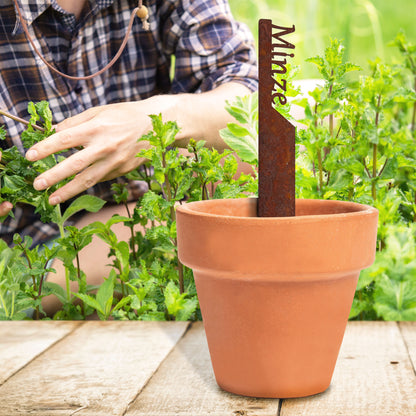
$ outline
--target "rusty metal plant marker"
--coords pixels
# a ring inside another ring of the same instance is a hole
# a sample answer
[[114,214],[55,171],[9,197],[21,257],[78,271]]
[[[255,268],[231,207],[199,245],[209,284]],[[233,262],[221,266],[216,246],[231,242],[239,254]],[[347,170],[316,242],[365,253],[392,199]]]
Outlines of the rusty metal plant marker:
[[273,25],[271,20],[261,19],[259,23],[259,153],[259,182],[258,217],[283,217],[295,215],[295,127],[283,116],[274,109],[272,105],[276,98],[282,105],[286,103],[286,81],[278,76],[286,72],[287,57],[293,57],[294,45],[282,38],[295,30],[294,26],[289,28]]

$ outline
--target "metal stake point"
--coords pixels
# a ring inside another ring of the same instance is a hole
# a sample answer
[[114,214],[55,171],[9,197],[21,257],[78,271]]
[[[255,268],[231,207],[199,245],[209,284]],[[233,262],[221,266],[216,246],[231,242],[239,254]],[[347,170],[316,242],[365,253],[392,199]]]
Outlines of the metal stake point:
[[[284,28],[272,25],[271,20],[261,19],[259,23],[259,152],[259,192],[257,213],[259,217],[283,217],[295,215],[295,127],[285,118],[272,107],[274,97],[278,97],[281,103],[285,100],[284,94],[274,90],[277,86],[285,88],[286,82],[276,82],[274,75],[286,73],[286,56],[294,56],[288,53],[280,51],[275,48],[295,48],[281,37],[285,34],[293,32],[294,28]],[[273,35],[272,29],[281,31]],[[280,43],[272,43],[273,38]],[[272,64],[276,65],[277,69],[273,70]]]

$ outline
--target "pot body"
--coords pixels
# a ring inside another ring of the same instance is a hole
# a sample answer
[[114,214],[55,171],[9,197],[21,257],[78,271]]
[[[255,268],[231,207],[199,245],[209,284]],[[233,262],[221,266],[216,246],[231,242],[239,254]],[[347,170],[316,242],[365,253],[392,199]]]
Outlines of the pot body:
[[217,383],[225,390],[239,394],[258,397],[300,397],[322,392],[329,386],[343,337],[360,270],[374,262],[378,212],[369,206],[339,201],[301,200],[296,201],[296,216],[283,218],[256,218],[257,199],[251,199],[217,200],[194,202],[177,208],[178,249],[180,261],[193,270],[213,367]]

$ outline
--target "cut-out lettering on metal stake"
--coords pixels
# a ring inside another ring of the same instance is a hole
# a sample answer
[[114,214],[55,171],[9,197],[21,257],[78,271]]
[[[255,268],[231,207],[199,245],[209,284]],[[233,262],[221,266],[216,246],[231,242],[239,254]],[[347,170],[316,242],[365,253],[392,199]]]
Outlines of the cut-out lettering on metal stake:
[[286,103],[286,81],[280,77],[287,72],[287,57],[293,57],[294,45],[283,38],[288,34],[294,32],[295,27],[282,27],[273,25],[271,20],[261,19],[259,23],[259,154],[259,182],[258,217],[283,217],[295,215],[295,127],[283,116],[273,108],[273,102],[283,105]]

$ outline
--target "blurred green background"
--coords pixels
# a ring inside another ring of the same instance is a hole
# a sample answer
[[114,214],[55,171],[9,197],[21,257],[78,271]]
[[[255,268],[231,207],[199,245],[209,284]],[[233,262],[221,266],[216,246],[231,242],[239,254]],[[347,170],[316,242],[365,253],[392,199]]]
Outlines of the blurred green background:
[[234,17],[248,25],[257,40],[257,27],[259,18],[267,18],[272,20],[274,24],[285,26],[296,25],[296,32],[290,36],[290,41],[295,44],[295,57],[292,63],[301,67],[300,78],[312,78],[318,75],[313,64],[303,62],[306,58],[323,54],[325,48],[329,43],[329,38],[336,38],[342,40],[346,50],[346,59],[361,66],[365,72],[368,66],[367,62],[378,57],[387,63],[395,60],[399,53],[395,49],[387,44],[395,38],[400,28],[404,30],[409,41],[416,44],[416,0],[229,0]]

